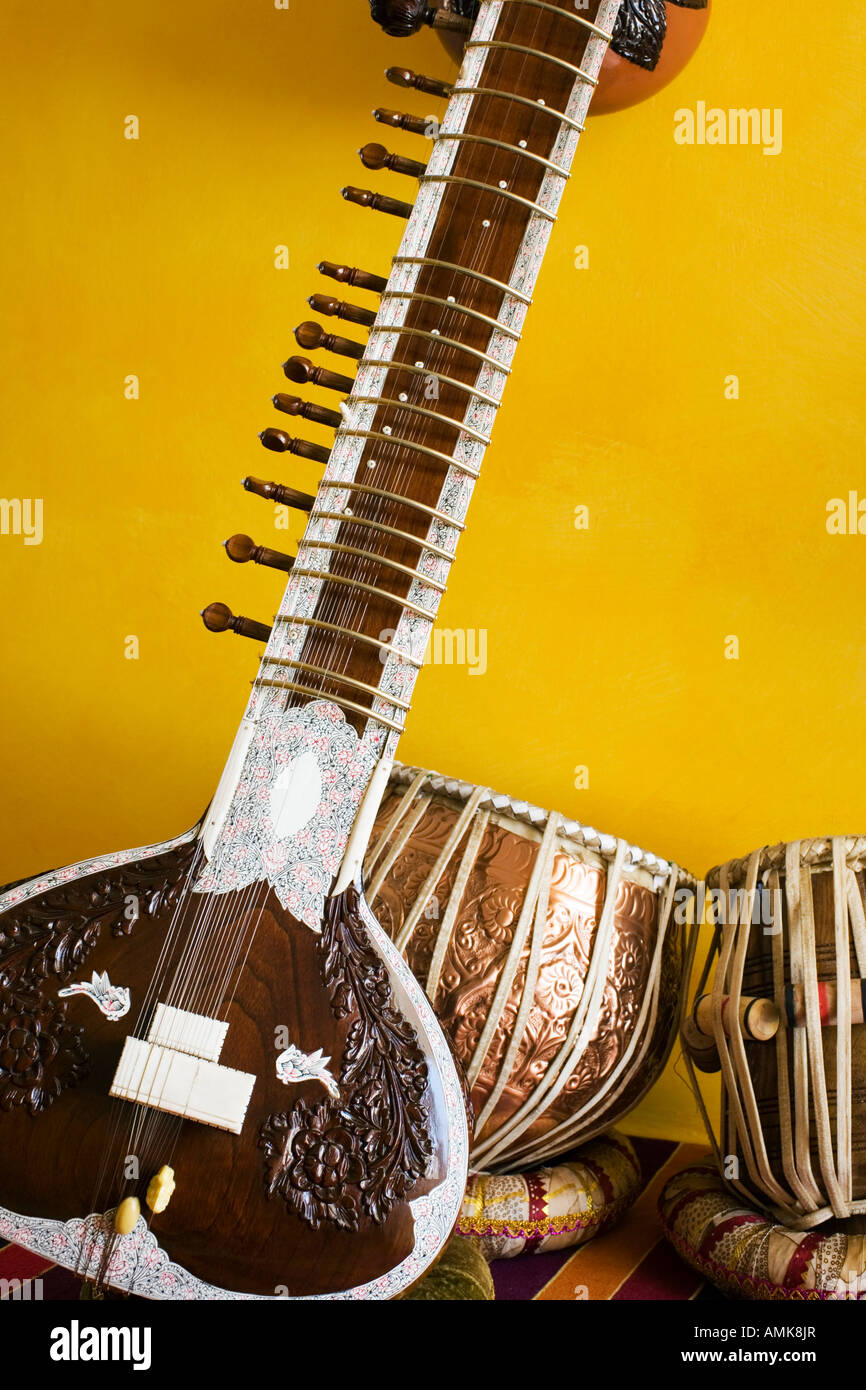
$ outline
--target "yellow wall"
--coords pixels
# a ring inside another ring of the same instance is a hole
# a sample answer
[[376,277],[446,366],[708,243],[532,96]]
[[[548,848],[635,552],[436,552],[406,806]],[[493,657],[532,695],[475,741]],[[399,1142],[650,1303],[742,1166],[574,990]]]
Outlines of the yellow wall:
[[[784,17],[752,0],[718,0],[704,47],[672,88],[628,114],[597,119],[583,143],[442,617],[443,626],[487,629],[487,674],[436,666],[423,675],[402,756],[555,807],[701,870],[764,841],[865,829],[866,653],[863,608],[865,537],[827,535],[825,503],[866,485],[863,469],[863,19],[859,5],[837,6],[830,26],[807,0],[789,0]],[[3,23],[9,120],[4,139],[7,325],[2,340],[4,496],[44,498],[46,535],[40,547],[0,536],[3,606],[0,881],[101,851],[161,839],[194,821],[211,794],[255,669],[256,647],[203,632],[197,610],[214,598],[266,620],[279,600],[276,576],[229,566],[218,543],[236,529],[274,542],[271,509],[238,487],[249,470],[311,487],[316,466],[263,454],[255,434],[274,417],[269,402],[308,294],[326,286],[313,270],[320,257],[386,269],[400,226],[341,202],[341,184],[370,181],[401,196],[404,180],[361,173],[353,151],[378,131],[368,113],[375,104],[430,108],[386,85],[382,69],[395,60],[447,75],[433,34],[401,46],[372,26],[362,0],[292,0],[286,12],[266,0],[151,0],[147,3],[6,0]],[[677,146],[673,112],[697,103],[783,108],[784,151],[776,158],[751,148]],[[632,1123],[646,1132],[699,1134],[684,1085],[670,1073]],[[140,375],[141,399],[123,399],[127,374]],[[574,507],[590,507],[590,530],[574,530]],[[290,269],[273,268],[276,244],[290,246]],[[724,399],[726,375],[740,376],[740,400]],[[140,117],[140,140],[122,138],[128,114]],[[590,269],[574,269],[574,246],[589,246]],[[739,636],[740,660],[724,660],[726,636]],[[391,146],[420,155],[422,142],[402,135]],[[573,788],[575,765],[589,766],[589,789]],[[139,637],[140,659],[124,659],[126,636]]]

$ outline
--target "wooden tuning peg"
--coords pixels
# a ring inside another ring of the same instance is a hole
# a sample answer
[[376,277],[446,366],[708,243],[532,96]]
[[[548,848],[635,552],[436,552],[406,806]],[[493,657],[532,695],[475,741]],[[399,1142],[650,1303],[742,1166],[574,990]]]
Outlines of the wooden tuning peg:
[[326,465],[331,454],[328,449],[305,440],[290,436],[281,430],[269,427],[258,434],[263,447],[275,452],[288,452],[297,456],[307,458]]
[[282,364],[284,373],[289,380],[297,384],[311,384],[334,390],[344,395],[353,391],[354,379],[315,366],[306,358],[295,355]]
[[221,603],[212,603],[200,612],[205,626],[211,632],[219,633],[227,631],[262,642],[268,642],[272,629],[264,624],[242,616],[235,616],[227,606]]
[[246,491],[270,501],[308,513],[312,510],[315,500],[314,496],[296,490],[276,482],[266,481],[249,476],[243,480],[243,486]]
[[294,557],[256,544],[249,535],[237,534],[227,539],[223,544],[229,559],[236,563],[245,563],[252,562],[258,565],[278,569],[286,572],[290,571],[294,563]]
[[342,417],[339,412],[333,411],[314,402],[304,400],[297,396],[277,392],[272,398],[272,402],[276,409],[291,416],[297,416],[328,427],[336,429],[342,424]]
[[299,346],[308,351],[323,349],[339,355],[360,359],[364,352],[364,345],[353,340],[327,333],[320,324],[314,321],[306,321],[295,327],[294,336]]
[[452,89],[452,85],[446,82],[437,80],[404,68],[390,67],[385,72],[385,76],[388,81],[397,87],[412,89],[434,96],[445,98],[450,96]]
[[426,171],[426,164],[388,151],[382,144],[370,143],[360,149],[358,153],[364,167],[374,171],[385,169],[419,179]]
[[412,205],[369,190],[348,186],[341,190],[344,199],[359,206],[405,219],[410,217],[412,210]]
[[326,317],[335,317],[341,320],[358,324],[370,328],[375,322],[376,315],[374,311],[322,294],[313,294],[307,300],[312,309]]
[[408,113],[403,113],[384,108],[376,108],[373,112],[374,120],[395,129],[400,129],[411,133],[429,137],[428,130],[431,118],[414,116]]
[[376,293],[383,293],[387,286],[387,279],[356,267],[351,267],[327,261],[320,261],[317,267],[319,273],[340,283],[367,290]]

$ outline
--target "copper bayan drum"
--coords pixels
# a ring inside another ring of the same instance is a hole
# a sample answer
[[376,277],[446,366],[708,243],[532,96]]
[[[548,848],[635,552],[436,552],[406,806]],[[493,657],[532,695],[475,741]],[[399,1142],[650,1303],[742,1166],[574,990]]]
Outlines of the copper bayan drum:
[[[781,844],[714,869],[707,877],[714,937],[698,986],[695,1008],[683,1031],[687,1065],[722,1172],[734,1190],[790,1226],[804,1231],[832,1219],[866,1215],[866,1037],[863,982],[866,977],[866,839],[841,837]],[[722,1095],[719,1141],[715,1138],[693,1068],[721,1071]],[[715,964],[712,988],[706,989]]]
[[565,818],[482,788],[397,764],[380,808],[365,868],[368,899],[428,993],[466,1071],[477,1116],[471,1166],[477,1170],[530,1165],[556,1156],[616,1123],[648,1090],[664,1066],[677,1031],[694,942],[681,924],[692,916],[694,880],[677,866]]

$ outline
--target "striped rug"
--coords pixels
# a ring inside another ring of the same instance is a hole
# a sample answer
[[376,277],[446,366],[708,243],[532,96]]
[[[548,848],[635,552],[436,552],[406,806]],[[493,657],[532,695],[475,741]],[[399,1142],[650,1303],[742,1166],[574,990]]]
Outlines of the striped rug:
[[[704,1146],[633,1138],[643,1169],[643,1190],[617,1227],[582,1247],[544,1255],[527,1255],[492,1263],[497,1300],[665,1300],[722,1299],[721,1295],[684,1264],[663,1238],[656,1211],[659,1194],[669,1176],[705,1154]],[[78,1299],[80,1284],[73,1274],[43,1258],[11,1245],[0,1246],[0,1281],[33,1281],[26,1290],[30,1297],[60,1302]]]
[[631,1138],[642,1164],[643,1188],[637,1200],[614,1229],[575,1250],[495,1261],[492,1265],[497,1300],[607,1301],[723,1299],[721,1294],[683,1263],[663,1237],[656,1210],[661,1189],[672,1175],[706,1153],[706,1146],[665,1141]]

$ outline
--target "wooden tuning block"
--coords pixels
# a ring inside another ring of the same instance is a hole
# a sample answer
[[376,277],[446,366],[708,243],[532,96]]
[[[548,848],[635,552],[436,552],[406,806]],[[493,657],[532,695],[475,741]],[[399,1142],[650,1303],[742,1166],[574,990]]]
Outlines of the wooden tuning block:
[[246,534],[236,534],[226,540],[223,544],[229,559],[238,564],[251,562],[258,565],[289,572],[294,564],[294,557],[257,544]]
[[231,631],[238,635],[250,638],[257,641],[268,642],[272,629],[264,624],[242,616],[235,616],[224,603],[212,603],[200,612],[205,626],[209,631],[216,633]]
[[384,108],[376,108],[373,112],[374,119],[378,122],[394,129],[399,129],[411,133],[429,137],[430,118],[414,116],[408,113],[403,113]]
[[291,436],[279,429],[269,427],[258,434],[260,441],[264,447],[274,452],[282,453],[286,452],[321,463],[327,464],[331,453],[326,447],[317,445],[309,441]]
[[345,395],[352,391],[354,384],[353,378],[346,377],[323,368],[316,367],[306,357],[294,356],[282,364],[287,379],[297,384],[310,384],[333,390]]
[[266,500],[308,513],[312,510],[315,501],[315,497],[279,483],[248,476],[243,481],[243,486],[245,490]]
[[308,297],[309,306],[316,312],[326,317],[335,317],[343,321],[350,322],[370,328],[375,322],[376,315],[374,311],[322,294],[314,294]]
[[305,321],[295,328],[294,335],[298,345],[306,351],[325,350],[343,356],[360,359],[364,352],[364,344],[336,335],[327,333],[320,324],[314,321]]
[[272,398],[272,402],[275,408],[285,414],[299,417],[337,430],[342,423],[342,417],[340,413],[329,409],[315,402],[304,400],[297,396],[284,393],[276,393]]
[[413,89],[426,94],[443,98],[449,97],[452,90],[452,84],[416,73],[410,69],[395,67],[389,67],[385,72],[386,79],[393,85],[406,89]]
[[384,169],[418,179],[426,172],[426,164],[388,151],[382,144],[369,143],[357,151],[364,167],[373,171],[380,171]]
[[404,219],[408,219],[412,211],[412,205],[373,191],[352,186],[346,186],[341,191],[343,198],[356,205]]
[[387,278],[361,269],[327,261],[320,261],[317,267],[320,274],[343,284],[381,294],[387,288]]

